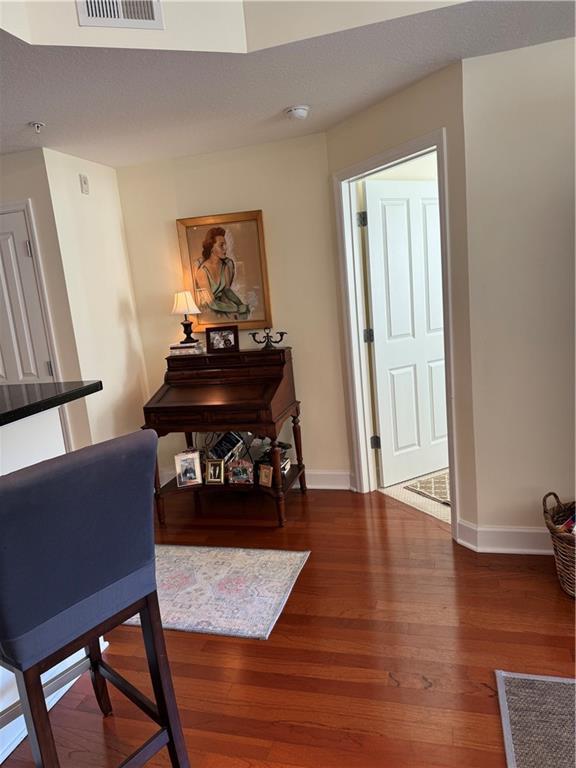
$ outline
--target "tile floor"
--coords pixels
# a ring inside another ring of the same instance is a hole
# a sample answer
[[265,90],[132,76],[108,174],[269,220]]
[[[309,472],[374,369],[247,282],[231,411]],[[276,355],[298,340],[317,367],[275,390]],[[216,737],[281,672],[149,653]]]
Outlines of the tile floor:
[[413,480],[428,477],[438,472],[434,472],[420,477],[406,480],[401,483],[383,489],[379,489],[381,493],[401,501],[410,506],[447,523],[451,523],[451,511],[450,507],[419,495],[404,488]]

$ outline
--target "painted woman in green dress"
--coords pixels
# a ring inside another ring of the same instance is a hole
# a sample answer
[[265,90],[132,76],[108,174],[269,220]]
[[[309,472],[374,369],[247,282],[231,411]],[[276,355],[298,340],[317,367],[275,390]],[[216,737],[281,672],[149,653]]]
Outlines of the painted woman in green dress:
[[198,261],[195,273],[195,291],[198,305],[202,311],[211,310],[220,315],[238,320],[243,320],[249,318],[250,308],[231,288],[235,274],[235,265],[233,260],[227,256],[227,244],[225,239],[226,231],[221,227],[213,227],[207,233],[202,245],[202,257]]

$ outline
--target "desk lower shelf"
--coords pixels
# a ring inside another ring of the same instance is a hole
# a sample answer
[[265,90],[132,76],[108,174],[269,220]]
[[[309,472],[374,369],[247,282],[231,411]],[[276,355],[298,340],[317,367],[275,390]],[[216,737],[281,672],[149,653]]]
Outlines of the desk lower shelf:
[[[199,484],[182,487],[178,487],[175,477],[163,485],[160,489],[156,491],[155,496],[158,503],[162,504],[163,500],[172,495],[179,494],[184,494],[190,492],[220,492],[224,491],[237,492],[264,492],[271,496],[275,496],[277,492],[275,488],[262,486],[257,483],[253,484],[237,484],[233,483],[219,484]],[[306,468],[293,465],[282,477],[282,493],[287,492],[304,474]]]

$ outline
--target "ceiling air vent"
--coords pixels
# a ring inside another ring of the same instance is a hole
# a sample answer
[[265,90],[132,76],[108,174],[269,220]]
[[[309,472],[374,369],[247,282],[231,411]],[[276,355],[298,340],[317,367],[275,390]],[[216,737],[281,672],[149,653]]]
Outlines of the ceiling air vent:
[[163,25],[160,0],[76,0],[80,26],[137,28],[138,29],[164,29]]

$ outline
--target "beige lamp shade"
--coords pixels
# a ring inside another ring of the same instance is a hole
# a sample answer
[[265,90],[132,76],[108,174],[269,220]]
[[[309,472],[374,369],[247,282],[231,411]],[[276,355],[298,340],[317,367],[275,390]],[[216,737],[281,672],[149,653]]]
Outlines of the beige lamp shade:
[[194,301],[190,291],[184,291],[176,292],[174,298],[174,302],[171,314],[176,315],[201,314]]

